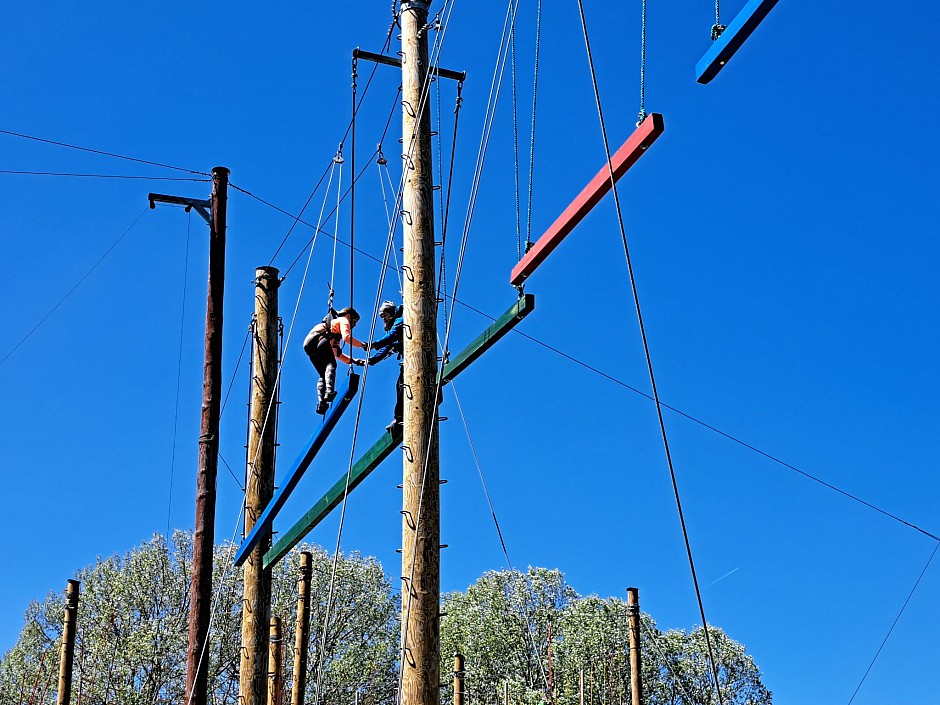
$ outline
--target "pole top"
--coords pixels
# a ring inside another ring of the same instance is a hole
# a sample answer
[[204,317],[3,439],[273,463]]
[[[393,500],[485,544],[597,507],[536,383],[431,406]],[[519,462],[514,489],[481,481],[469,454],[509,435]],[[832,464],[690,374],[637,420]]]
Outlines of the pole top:
[[230,174],[230,170],[224,166],[217,166],[212,168],[212,175],[224,176],[228,176]]
[[256,268],[256,279],[269,278],[278,279],[279,271],[276,267],[270,266],[260,266]]

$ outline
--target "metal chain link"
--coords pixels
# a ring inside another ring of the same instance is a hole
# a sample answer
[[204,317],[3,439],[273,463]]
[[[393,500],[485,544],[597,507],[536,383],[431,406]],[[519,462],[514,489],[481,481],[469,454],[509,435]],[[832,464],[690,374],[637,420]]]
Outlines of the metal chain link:
[[642,4],[641,25],[641,56],[640,79],[640,103],[637,123],[637,127],[646,119],[647,115],[645,108],[645,84],[646,62],[647,13],[647,1],[643,0]]
[[718,39],[726,28],[726,25],[722,25],[720,22],[720,0],[715,0],[715,23],[711,29],[711,37],[713,41]]

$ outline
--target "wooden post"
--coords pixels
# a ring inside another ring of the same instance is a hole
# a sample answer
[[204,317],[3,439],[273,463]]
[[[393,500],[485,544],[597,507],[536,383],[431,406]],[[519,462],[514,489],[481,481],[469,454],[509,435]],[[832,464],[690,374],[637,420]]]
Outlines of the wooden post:
[[503,705],[509,705],[510,701],[510,685],[508,679],[504,681],[503,694]]
[[579,705],[585,705],[584,692],[584,671],[583,666],[579,670]]
[[301,552],[301,572],[298,584],[298,600],[294,658],[291,705],[304,705],[308,656],[310,619],[310,591],[312,568],[312,554],[308,552]]
[[553,705],[554,705],[554,682],[553,659],[552,647],[553,643],[552,632],[552,626],[550,622],[547,629],[547,648],[548,670],[547,674],[548,702]]
[[402,41],[403,166],[404,172],[403,214],[404,394],[402,552],[402,681],[400,705],[440,705],[440,538],[439,455],[436,408],[437,396],[437,314],[430,117],[429,104],[428,20],[429,2],[422,0],[402,0],[399,17]]
[[463,655],[458,652],[454,656],[454,682],[453,687],[454,691],[453,698],[454,705],[465,705],[465,660]]
[[[246,479],[244,531],[248,535],[274,493],[274,460],[276,429],[276,390],[278,366],[278,269],[271,267],[260,267],[256,269],[255,290],[255,312],[252,324],[253,338],[253,370]],[[269,529],[249,555],[243,566],[242,642],[239,677],[239,701],[241,705],[265,705],[268,676],[267,666],[268,630],[271,594],[271,570],[263,568],[263,556],[270,546],[271,534]]]
[[207,645],[211,614],[215,511],[222,379],[222,339],[227,192],[229,169],[216,166],[212,171],[208,291],[207,298],[203,395],[199,443],[195,518],[187,658],[186,705],[207,705],[208,665]]
[[631,587],[628,590],[628,613],[630,648],[631,699],[631,705],[642,705],[643,698],[641,653],[640,648],[641,641],[640,634],[640,613],[637,588]]
[[268,677],[270,681],[267,689],[267,705],[282,705],[283,679],[283,647],[280,617],[271,617],[270,622],[270,643],[268,667]]
[[71,697],[72,676],[77,617],[80,587],[80,582],[76,580],[69,580],[67,587],[66,605],[62,638],[57,705],[69,705]]

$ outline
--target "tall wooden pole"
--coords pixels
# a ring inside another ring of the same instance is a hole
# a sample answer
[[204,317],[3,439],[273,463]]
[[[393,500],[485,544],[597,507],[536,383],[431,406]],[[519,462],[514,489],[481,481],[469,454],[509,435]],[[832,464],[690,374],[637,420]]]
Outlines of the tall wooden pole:
[[280,617],[271,617],[270,622],[270,646],[268,666],[268,676],[270,683],[267,689],[267,705],[282,705],[283,679],[283,644]]
[[80,587],[80,582],[76,580],[69,580],[67,587],[66,606],[63,627],[63,633],[61,649],[57,705],[69,705],[71,699],[72,677],[77,617]]
[[454,658],[454,668],[453,701],[454,705],[465,705],[465,660],[463,655],[459,653],[455,653]]
[[640,646],[641,642],[640,631],[640,612],[637,588],[632,587],[628,589],[628,612],[630,652],[631,696],[631,705],[642,705],[643,695]]
[[[273,495],[275,470],[274,463],[276,428],[276,390],[278,366],[278,269],[271,267],[256,268],[255,290],[255,310],[253,322],[253,371],[248,447],[244,531],[248,534]],[[242,645],[240,658],[239,705],[265,705],[267,686],[267,653],[271,590],[271,570],[263,568],[263,555],[270,548],[271,535],[269,530],[245,561],[243,571]]]
[[439,641],[440,563],[439,455],[436,410],[437,344],[432,170],[427,22],[430,3],[424,0],[403,0],[399,14],[402,42],[403,152],[404,183],[403,208],[404,339],[403,532],[402,563],[403,567],[402,674],[401,705],[440,705],[440,645]]
[[207,705],[208,653],[207,645],[211,611],[215,513],[222,375],[222,339],[227,192],[229,169],[216,166],[212,171],[208,293],[207,299],[203,395],[199,444],[192,576],[191,580],[186,692],[186,705]]
[[308,657],[310,618],[310,591],[312,568],[312,554],[308,552],[301,552],[301,572],[298,584],[298,600],[295,642],[291,705],[304,705]]

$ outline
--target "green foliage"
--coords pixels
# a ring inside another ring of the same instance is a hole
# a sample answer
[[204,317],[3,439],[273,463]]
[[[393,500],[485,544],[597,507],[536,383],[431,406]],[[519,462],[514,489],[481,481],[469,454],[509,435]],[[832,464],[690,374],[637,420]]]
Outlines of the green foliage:
[[[465,591],[444,596],[441,629],[442,675],[452,672],[452,655],[458,651],[466,656],[468,705],[488,705],[503,701],[505,686],[514,705],[580,705],[582,686],[585,705],[628,705],[630,701],[628,606],[622,599],[578,596],[558,570],[531,568],[526,572],[489,571]],[[177,531],[170,546],[159,535],[121,557],[111,556],[77,572],[81,582],[72,701],[88,704],[177,705],[184,700],[192,541],[189,535]],[[321,548],[302,545],[272,570],[272,614],[282,618],[285,684],[289,691],[294,657],[300,549],[312,553],[311,616],[306,702],[330,705],[349,705],[359,689],[361,705],[393,705],[397,702],[400,602],[382,568],[374,559],[352,554],[335,560]],[[661,632],[646,614],[641,616],[644,705],[712,705],[718,703],[703,630]],[[55,702],[65,594],[51,594],[29,606],[19,641],[0,661],[0,704],[50,705]],[[215,549],[213,617],[209,643],[209,702],[213,705],[235,705],[238,701],[242,592],[241,571],[231,567],[235,546],[225,545]],[[773,696],[761,683],[759,670],[743,647],[717,628],[709,628],[717,659],[723,702],[729,705],[771,705]],[[452,690],[443,676],[442,701],[452,702]],[[330,622],[323,626],[329,604]]]
[[[124,705],[176,705],[184,700],[192,543],[190,534],[177,532],[170,547],[159,535],[121,557],[111,556],[79,571],[76,578],[81,581],[72,701],[86,703],[120,703]],[[332,557],[317,547],[301,546],[272,571],[272,614],[282,617],[287,688],[293,667],[300,549],[313,553],[311,627],[307,698],[312,703],[321,661],[320,691],[325,702],[349,702],[356,686],[370,686],[371,702],[394,702],[399,604],[379,563],[355,554],[338,559],[329,628],[323,629],[333,566]],[[50,594],[42,603],[33,602],[26,611],[24,627],[16,645],[0,661],[0,703],[46,705],[55,702],[64,604],[64,594]],[[242,593],[241,571],[232,568],[233,545],[215,548],[213,614],[208,653],[210,704],[237,704]]]
[[[525,575],[517,571],[487,572],[464,593],[445,595],[441,632],[442,673],[452,672],[451,656],[458,651],[465,656],[467,700],[469,704],[502,702],[507,684],[511,703],[579,705],[583,688],[585,705],[629,705],[630,699],[629,628],[627,602],[617,598],[581,597],[566,583],[561,572],[530,568]],[[718,702],[703,630],[660,632],[649,615],[641,614],[641,656],[645,705],[711,705]],[[729,705],[770,705],[773,696],[761,682],[759,669],[741,645],[716,628],[708,628],[715,650],[723,702]],[[444,690],[445,701],[451,700],[451,689]]]

